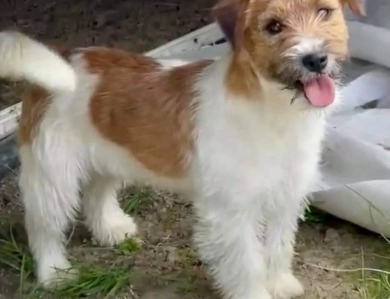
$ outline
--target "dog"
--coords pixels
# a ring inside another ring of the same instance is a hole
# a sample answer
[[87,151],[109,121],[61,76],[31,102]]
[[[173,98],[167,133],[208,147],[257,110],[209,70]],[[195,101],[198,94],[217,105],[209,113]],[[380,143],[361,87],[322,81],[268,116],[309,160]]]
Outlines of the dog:
[[229,53],[215,61],[204,60],[181,66],[170,67],[152,58],[117,49],[98,47],[81,48],[68,51],[56,50],[20,32],[6,31],[0,32],[0,77],[12,80],[23,80],[30,83],[24,94],[18,135],[21,161],[20,183],[30,249],[36,263],[37,280],[47,288],[53,287],[58,280],[74,279],[77,273],[65,270],[72,268],[65,254],[64,234],[79,210],[83,212],[86,226],[102,245],[114,245],[136,234],[137,229],[134,219],[121,210],[115,194],[124,181],[129,184],[147,184],[174,192],[181,192],[193,200],[197,218],[194,227],[194,245],[200,257],[208,266],[217,288],[225,299],[251,299],[290,298],[303,294],[304,288],[291,270],[298,219],[305,206],[305,198],[317,180],[321,146],[326,126],[326,117],[340,101],[337,87],[340,65],[348,56],[348,33],[342,10],[347,3],[355,14],[364,15],[360,0],[222,0],[212,9],[216,20],[231,46]]

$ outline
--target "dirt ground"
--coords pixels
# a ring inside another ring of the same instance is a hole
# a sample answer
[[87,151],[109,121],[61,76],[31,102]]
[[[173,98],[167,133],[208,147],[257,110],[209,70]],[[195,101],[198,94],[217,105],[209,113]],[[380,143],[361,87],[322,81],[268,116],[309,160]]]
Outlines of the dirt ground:
[[[208,10],[213,4],[215,0],[171,0],[167,1],[135,0],[120,1],[108,0],[98,0],[94,1],[48,0],[35,1],[27,0],[13,0],[2,3],[0,14],[0,28],[16,27],[47,41],[60,42],[70,46],[101,45],[115,46],[138,51],[146,51],[160,45],[207,24],[211,21]],[[190,203],[180,197],[155,191],[146,192],[138,207],[132,207],[131,212],[136,216],[144,243],[139,251],[128,254],[118,254],[112,250],[95,246],[88,233],[81,228],[74,231],[68,247],[72,260],[104,265],[125,265],[132,274],[127,285],[116,298],[141,299],[207,299],[218,298],[211,288],[209,278],[191,248],[192,207]],[[295,261],[295,271],[306,287],[306,293],[302,299],[361,299],[362,271],[350,272],[335,271],[331,269],[382,268],[386,266],[382,259],[377,259],[377,255],[389,255],[388,244],[378,236],[327,215],[312,215],[300,227],[297,244],[297,255]],[[19,194],[16,186],[18,170],[10,172],[0,183],[0,212],[7,217],[0,217],[0,225],[4,228],[9,226],[8,218],[15,222],[15,239],[22,244],[26,243],[22,220],[22,209],[19,203]],[[0,264],[0,298],[21,298],[17,291],[20,283],[20,276],[4,265]],[[0,109],[15,102],[8,85],[0,85]],[[139,192],[132,189],[123,192],[124,203],[130,198],[139,197]]]

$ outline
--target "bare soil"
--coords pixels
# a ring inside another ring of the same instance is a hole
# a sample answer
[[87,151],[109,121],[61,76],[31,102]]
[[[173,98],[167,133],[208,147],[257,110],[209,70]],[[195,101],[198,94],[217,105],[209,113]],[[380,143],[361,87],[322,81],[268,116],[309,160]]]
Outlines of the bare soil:
[[[2,1],[0,13],[0,29],[16,27],[45,41],[58,42],[71,46],[100,45],[115,46],[136,51],[146,51],[163,44],[207,24],[211,21],[209,10],[215,0],[172,0],[168,1],[134,0],[121,1],[107,0],[88,1],[54,0],[33,1],[29,0]],[[211,288],[209,277],[191,249],[191,238],[192,210],[191,203],[175,195],[153,191],[135,215],[140,226],[141,237],[145,243],[137,253],[126,255],[119,255],[108,249],[95,246],[88,233],[81,228],[72,233],[72,238],[68,247],[72,259],[105,265],[112,264],[126,265],[133,274],[128,287],[115,298],[166,299],[204,299],[219,298]],[[297,255],[295,261],[295,271],[306,287],[306,294],[301,298],[308,299],[360,299],[359,290],[361,272],[347,273],[328,269],[354,269],[362,267],[384,268],[382,259],[375,258],[375,254],[388,255],[389,251],[387,243],[379,236],[327,215],[319,221],[311,221],[301,224],[297,244]],[[1,215],[7,215],[16,225],[17,240],[22,244],[26,244],[17,184],[17,173],[10,170],[9,174],[0,181],[0,207]],[[17,291],[20,281],[18,275],[11,272],[9,268],[0,264],[0,298],[19,298]],[[0,84],[0,109],[18,101],[10,92],[10,85]],[[124,200],[137,190],[130,189],[121,193]],[[0,217],[0,225],[4,227],[8,225],[7,217]]]

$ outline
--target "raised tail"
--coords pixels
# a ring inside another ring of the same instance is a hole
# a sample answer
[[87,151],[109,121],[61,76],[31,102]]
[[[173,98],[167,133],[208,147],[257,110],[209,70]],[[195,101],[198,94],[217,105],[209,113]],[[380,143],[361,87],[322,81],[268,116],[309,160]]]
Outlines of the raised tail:
[[52,93],[73,92],[76,87],[76,75],[71,65],[58,53],[41,43],[21,33],[13,31],[4,31],[0,33],[0,77],[6,79],[18,81],[23,80],[37,85]]

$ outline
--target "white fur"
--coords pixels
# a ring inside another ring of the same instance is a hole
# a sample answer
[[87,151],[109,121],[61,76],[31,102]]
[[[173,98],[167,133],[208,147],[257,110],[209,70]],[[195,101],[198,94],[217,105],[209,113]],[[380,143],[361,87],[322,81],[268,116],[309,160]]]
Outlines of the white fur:
[[303,209],[305,196],[316,181],[321,140],[324,133],[324,113],[309,107],[306,100],[301,98],[290,104],[293,94],[272,83],[262,80],[264,93],[258,100],[249,101],[224,97],[223,78],[227,61],[222,60],[210,69],[198,86],[201,91],[201,109],[197,117],[197,156],[193,164],[193,176],[195,183],[195,189],[199,192],[195,205],[198,212],[199,220],[195,235],[196,244],[203,259],[209,262],[217,283],[227,299],[257,299],[270,298],[266,295],[266,290],[276,298],[289,298],[302,292],[302,287],[292,275],[290,269],[298,217]]
[[52,92],[74,92],[76,81],[76,76],[73,70],[67,62],[55,52],[42,44],[20,33],[11,31],[2,31],[0,35],[0,77],[20,80],[24,79],[41,86]]
[[[311,36],[301,36],[295,39],[295,43],[292,47],[288,48],[283,55],[291,59],[291,60],[295,60],[296,68],[302,68],[302,58],[306,55],[320,52],[324,51],[324,40],[320,38]],[[333,54],[328,54],[327,58],[328,60],[327,65],[324,71],[328,73],[331,73],[340,67],[337,63],[335,58]],[[309,72],[304,75],[308,78],[315,76],[316,75]]]
[[161,59],[157,61],[162,65],[164,70],[167,70],[172,68],[173,67],[179,67],[189,63],[189,61],[178,59]]
[[74,94],[65,93],[54,97],[32,145],[25,145],[21,147],[22,171],[20,184],[26,209],[26,221],[31,249],[38,266],[38,279],[47,285],[59,276],[51,267],[64,268],[70,267],[65,256],[63,233],[81,205],[78,196],[81,184],[84,197],[81,204],[86,217],[86,223],[96,238],[103,244],[112,245],[136,233],[136,227],[132,219],[120,210],[115,198],[115,192],[123,180],[128,183],[143,182],[172,191],[187,192],[193,195],[198,218],[195,228],[195,244],[201,258],[208,263],[217,285],[226,299],[286,299],[303,293],[302,287],[292,274],[291,265],[298,218],[304,207],[304,198],[317,179],[317,168],[325,123],[323,111],[310,106],[305,99],[299,98],[291,105],[292,93],[275,84],[262,79],[263,95],[251,101],[230,97],[223,84],[230,57],[222,58],[204,71],[194,87],[198,92],[199,109],[195,116],[195,149],[190,158],[190,171],[185,179],[177,180],[157,176],[147,170],[127,151],[103,138],[92,125],[88,117],[88,103],[100,77],[87,73],[81,54],[72,58],[71,65],[77,75],[77,85]]
[[323,50],[324,44],[324,40],[320,38],[311,36],[303,36],[298,38],[297,39],[295,45],[291,48],[287,56],[291,56],[296,57],[294,56],[302,57],[305,55],[313,53],[319,52]]
[[121,181],[115,178],[112,178],[99,175],[95,175],[90,181],[88,185],[84,187],[83,210],[85,217],[86,224],[90,229],[93,235],[99,240],[102,245],[111,246],[118,244],[128,237],[133,236],[137,231],[136,225],[133,219],[124,213],[120,207],[116,197],[116,192],[121,186]]

